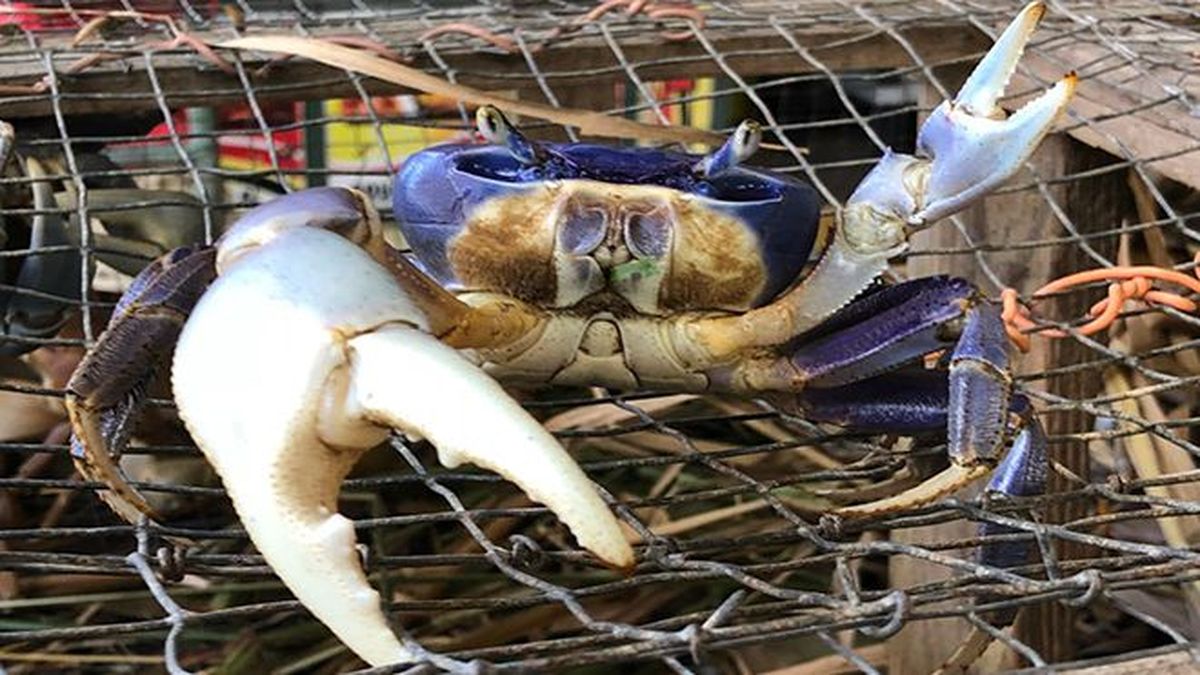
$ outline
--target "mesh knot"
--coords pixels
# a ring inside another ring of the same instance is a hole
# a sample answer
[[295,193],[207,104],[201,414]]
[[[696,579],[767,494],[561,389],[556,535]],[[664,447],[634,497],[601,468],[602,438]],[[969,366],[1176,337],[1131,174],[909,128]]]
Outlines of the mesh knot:
[[660,537],[655,537],[645,542],[645,547],[643,551],[643,558],[649,561],[653,561],[661,567],[672,567],[672,558],[683,558],[679,555],[679,549],[677,543],[672,539]]
[[1105,481],[1109,489],[1119,494],[1124,494],[1129,492],[1130,486],[1128,479],[1122,475],[1116,473],[1108,475]]
[[156,549],[155,554],[159,569],[159,573],[163,580],[170,582],[177,582],[183,579],[186,571],[185,559],[187,550],[182,547],[178,547],[168,542],[161,545]]
[[859,628],[858,632],[867,637],[882,639],[890,638],[902,628],[911,610],[911,600],[905,591],[899,589],[890,593],[882,599],[882,603],[891,606],[892,612],[887,621],[878,626],[867,626]]
[[839,538],[843,533],[843,517],[832,513],[826,513],[821,516],[818,522],[818,529],[822,537],[831,538]]
[[510,560],[513,565],[526,571],[535,571],[543,567],[547,558],[544,550],[533,540],[527,536],[515,533],[508,538],[510,549]]
[[1103,579],[1099,571],[1095,569],[1086,569],[1072,576],[1071,580],[1078,584],[1087,583],[1084,591],[1079,596],[1064,600],[1065,603],[1072,607],[1083,607],[1091,603],[1101,591],[1103,587]]

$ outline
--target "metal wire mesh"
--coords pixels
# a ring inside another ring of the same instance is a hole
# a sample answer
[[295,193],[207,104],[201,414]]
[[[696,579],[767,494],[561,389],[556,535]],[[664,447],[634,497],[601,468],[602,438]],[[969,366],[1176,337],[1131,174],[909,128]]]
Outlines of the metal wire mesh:
[[[1027,666],[1195,640],[1197,484],[1197,317],[1162,308],[1126,311],[1120,330],[1040,347],[1021,362],[1019,381],[1050,429],[1056,484],[1045,497],[996,501],[968,495],[877,520],[836,523],[821,517],[819,493],[836,486],[866,489],[903,468],[937,461],[943,441],[866,437],[807,423],[760,401],[586,391],[529,394],[527,405],[568,445],[640,542],[638,571],[626,579],[595,567],[545,511],[490,473],[440,469],[428,447],[399,440],[343,486],[343,510],[354,518],[369,570],[409,642],[433,667],[463,671],[578,668],[636,662],[650,672],[759,672],[832,654],[849,668],[874,673],[890,656],[869,649],[907,628],[954,616],[982,627],[988,611],[1020,606],[1047,623],[1065,606],[1080,608],[1073,640],[1017,631],[997,635]],[[911,150],[918,118],[948,95],[1019,7],[1009,2],[748,2],[705,5],[702,21],[613,12],[565,32],[561,28],[594,6],[576,2],[386,3],[372,1],[65,2],[3,23],[0,117],[15,124],[19,151],[46,161],[50,176],[77,195],[51,211],[90,225],[65,249],[79,254],[84,295],[76,320],[28,357],[41,374],[5,378],[6,407],[61,422],[62,371],[93,341],[115,298],[94,273],[104,246],[95,225],[109,214],[169,203],[196,210],[207,242],[241,210],[284,190],[339,181],[376,187],[387,216],[386,183],[397,125],[425,128],[428,142],[471,128],[467,107],[395,106],[397,87],[309,63],[230,53],[231,76],[185,46],[150,50],[145,45],[172,36],[162,24],[136,17],[71,45],[97,11],[168,12],[192,34],[211,39],[266,33],[367,38],[442,78],[534,100],[677,124],[704,105],[723,107],[726,131],[737,114],[758,117],[784,150],[759,159],[812,181],[831,205],[838,204],[888,145]],[[0,595],[0,662],[14,672],[55,663],[65,668],[182,668],[340,670],[358,663],[288,596],[250,547],[216,484],[185,435],[161,430],[129,452],[140,487],[176,514],[169,527],[138,530],[119,524],[70,471],[61,423],[46,440],[12,437],[0,446]],[[971,278],[990,296],[1009,285],[1027,294],[1051,277],[1080,268],[1146,260],[1187,270],[1198,247],[1200,16],[1188,2],[1054,3],[1010,88],[1014,105],[1072,69],[1083,83],[1061,131],[996,198],[939,226],[895,264],[897,279],[947,270]],[[975,563],[971,553],[984,541],[962,523],[1008,524],[1016,532],[991,538],[1038,542],[1038,563],[1005,571]],[[349,129],[375,156],[328,167],[308,162],[306,141]],[[190,192],[196,203],[169,196],[98,207],[83,197],[108,183]],[[1098,290],[1044,303],[1049,325],[1067,329]],[[430,28],[469,21],[502,41],[455,33],[428,37]],[[217,160],[220,145],[257,148],[258,158],[239,166]],[[241,105],[245,115],[222,128],[204,115],[218,105]],[[525,121],[534,135],[577,140],[576,130]],[[710,77],[711,87],[672,92],[665,81]],[[169,419],[171,406],[164,389],[151,413]],[[163,535],[191,541],[183,552],[162,545]],[[1121,633],[1125,616],[1155,629]],[[103,53],[121,54],[78,69],[79,61]],[[28,187],[28,177],[8,177],[4,188]],[[27,206],[6,213],[27,217],[47,211]],[[10,244],[6,261],[32,255]],[[340,107],[312,103],[342,97]]]

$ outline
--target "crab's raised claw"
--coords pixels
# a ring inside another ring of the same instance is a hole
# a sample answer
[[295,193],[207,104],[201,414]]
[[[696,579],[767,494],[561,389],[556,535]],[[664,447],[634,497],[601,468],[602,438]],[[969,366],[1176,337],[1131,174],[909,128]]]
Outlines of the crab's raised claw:
[[1012,75],[1028,41],[1045,11],[1044,3],[1029,3],[1007,28],[967,79],[954,100],[943,102],[924,123],[918,137],[918,151],[932,159],[923,206],[912,218],[912,224],[918,226],[936,221],[960,210],[994,190],[1011,177],[1032,154],[1072,96],[1076,83],[1075,73],[1069,74],[1040,96],[1007,118],[997,103]]
[[184,247],[172,251],[145,268],[134,280],[117,305],[107,328],[79,365],[67,384],[66,405],[72,427],[71,454],[78,470],[85,479],[99,481],[109,487],[97,493],[120,517],[135,524],[143,514],[157,520],[157,515],[141,493],[129,484],[116,461],[127,441],[131,428],[131,417],[136,414],[154,371],[171,351],[188,314],[215,275],[215,249]]
[[978,64],[953,100],[943,102],[931,114],[919,131],[916,156],[888,152],[855,190],[848,202],[845,216],[847,233],[857,249],[870,250],[876,241],[889,246],[902,240],[901,232],[919,229],[959,211],[997,188],[1012,176],[1031,155],[1072,97],[1077,78],[1073,72],[1008,118],[997,104],[1028,42],[1046,8],[1042,2],[1027,5]]
[[[385,440],[393,428],[427,437],[448,465],[470,462],[496,470],[545,503],[594,554],[613,567],[630,568],[634,557],[608,507],[564,449],[487,375],[428,333],[428,319],[372,251],[382,240],[378,217],[363,194],[329,188],[291,194],[248,214],[221,241],[217,279],[198,304],[180,336],[173,368],[174,395],[187,427],[220,476],[251,540],[297,598],[361,658],[376,666],[406,660],[411,657],[389,627],[377,594],[368,583],[356,552],[353,523],[336,512],[340,482],[363,453]],[[358,211],[358,221],[319,222],[324,214]]]

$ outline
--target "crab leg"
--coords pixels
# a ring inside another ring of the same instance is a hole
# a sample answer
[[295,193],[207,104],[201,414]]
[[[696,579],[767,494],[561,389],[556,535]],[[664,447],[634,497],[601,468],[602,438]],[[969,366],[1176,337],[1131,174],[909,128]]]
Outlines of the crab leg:
[[1011,379],[1007,369],[1007,343],[997,308],[985,305],[968,308],[963,333],[951,357],[949,384],[948,452],[951,459],[950,467],[921,484],[892,497],[840,509],[839,514],[847,517],[870,516],[920,505],[952,492],[989,473],[1002,452],[1011,391]]
[[[838,388],[806,390],[793,395],[783,403],[802,408],[807,419],[835,424],[857,431],[909,434],[944,430],[950,417],[949,382],[945,373],[934,371],[918,371],[884,375]],[[1011,438],[1011,447],[996,467],[987,487],[989,491],[1014,496],[1028,496],[1041,493],[1045,486],[1046,446],[1045,436],[1024,395],[1013,395],[1004,437]],[[985,546],[981,553],[981,561],[992,566],[1007,567],[1019,564],[1026,555],[1010,546],[999,548]],[[993,523],[983,523],[979,529],[984,535],[1010,531]]]
[[[808,390],[794,396],[809,419],[836,423],[856,430],[907,433],[944,429],[949,415],[949,386],[944,372],[888,374],[839,388]],[[1024,396],[1014,395],[1010,410],[1010,420],[1005,436],[1012,439],[1010,448],[995,470],[987,486],[987,492],[1015,496],[1030,496],[1044,493],[1047,473],[1047,447],[1045,434]],[[1035,546],[1032,541],[998,542],[989,540],[980,546],[977,555],[980,564],[998,568],[1016,567],[1028,563]],[[976,627],[960,644],[939,672],[944,673],[962,672],[978,658],[992,641],[992,636]],[[1013,529],[985,520],[977,527],[981,537],[1015,533]],[[1015,608],[995,612],[987,620],[1001,627],[1011,624],[1017,616]]]
[[835,387],[868,378],[932,352],[953,346],[957,336],[949,327],[961,318],[976,294],[970,283],[957,278],[927,277],[884,288],[856,300],[826,320],[818,330],[799,337],[800,347],[788,354],[745,361],[711,370],[708,377],[722,388],[752,392],[773,392]]
[[[219,474],[250,537],[269,564],[303,604],[357,654],[374,666],[405,660],[410,656],[394,635],[358,561],[352,522],[336,512],[339,484],[358,458],[396,429],[427,437],[447,466],[468,462],[495,470],[547,505],[572,531],[580,543],[611,567],[629,568],[635,559],[614,518],[588,479],[559,444],[488,376],[429,334],[428,320],[394,277],[372,254],[382,242],[378,218],[363,195],[350,191],[325,189],[293,194],[247,215],[220,243],[219,277],[195,308],[180,337],[173,368],[175,395],[181,414],[196,441]],[[331,229],[309,228],[315,212],[346,212]]]
[[851,301],[887,269],[888,261],[905,250],[911,234],[972,204],[1011,178],[1028,159],[1069,101],[1077,79],[1072,73],[1007,119],[996,104],[1046,7],[1040,1],[1028,4],[983,58],[955,98],[940,105],[920,128],[917,156],[888,151],[856,189],[838,216],[837,233],[816,268],[804,281],[771,304],[738,316],[698,319],[690,327],[684,355],[693,363],[715,363],[747,348],[781,344],[821,323],[824,319]]
[[[828,397],[836,399],[839,391],[941,349],[954,347],[950,361],[946,426],[951,466],[924,483],[886,499],[845,507],[837,512],[848,517],[870,516],[928,503],[988,474],[999,458],[1003,446],[1011,396],[1011,379],[1008,373],[1007,340],[997,307],[981,303],[968,281],[935,276],[897,285],[867,296],[834,315],[819,335],[805,336],[802,346],[790,354],[748,362],[709,373],[711,380],[738,391],[801,391],[800,400],[820,401],[820,393],[806,389],[829,389]],[[891,409],[901,425],[921,424],[922,416],[941,412],[919,404],[907,409]]]
[[158,518],[144,496],[129,484],[114,459],[124,448],[131,425],[128,419],[135,414],[155,369],[170,352],[188,314],[215,275],[214,263],[216,251],[210,248],[184,248],[174,250],[145,268],[135,279],[116,307],[108,326],[93,349],[88,352],[67,384],[66,405],[72,426],[71,455],[83,478],[104,483],[110,488],[98,494],[119,515],[129,522],[136,522],[141,515]]
[[[1045,492],[1048,468],[1047,441],[1044,430],[1033,414],[1028,402],[1023,396],[1014,396],[1014,405],[1019,407],[1019,420],[1010,449],[996,469],[986,489],[990,492],[1022,497],[1036,496]],[[1034,545],[1030,542],[1025,544],[1005,546],[985,545],[980,552],[980,562],[995,567],[1013,567],[1026,563]],[[989,521],[979,525],[980,534],[986,536],[1013,533],[1012,529]],[[1011,622],[1012,616],[1000,616],[1001,621]]]
[[459,349],[503,347],[523,337],[536,334],[545,322],[545,315],[517,300],[509,298],[497,298],[476,306],[466,304],[423,273],[402,254],[389,248],[382,255],[385,265],[394,278],[428,319],[430,332],[447,345]]

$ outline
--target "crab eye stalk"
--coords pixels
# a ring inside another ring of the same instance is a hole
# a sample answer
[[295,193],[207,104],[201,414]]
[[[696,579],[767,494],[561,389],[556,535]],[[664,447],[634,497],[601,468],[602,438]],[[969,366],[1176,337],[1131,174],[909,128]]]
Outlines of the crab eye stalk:
[[704,178],[712,178],[732,169],[751,157],[757,150],[761,142],[762,134],[761,126],[753,120],[743,120],[734,132],[718,150],[699,161],[693,169],[696,174]]
[[499,109],[485,104],[476,110],[476,123],[479,133],[490,143],[506,147],[513,156],[523,164],[530,165],[543,164],[545,157],[545,151],[541,146],[524,135],[507,119]]

